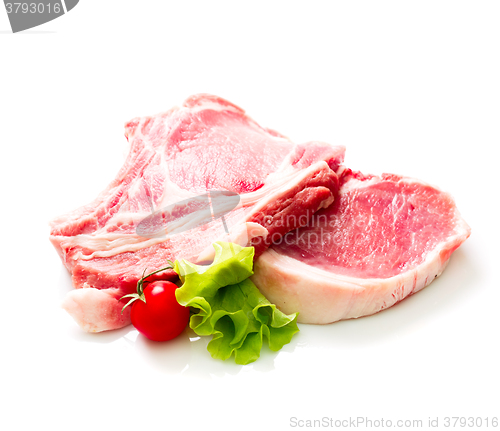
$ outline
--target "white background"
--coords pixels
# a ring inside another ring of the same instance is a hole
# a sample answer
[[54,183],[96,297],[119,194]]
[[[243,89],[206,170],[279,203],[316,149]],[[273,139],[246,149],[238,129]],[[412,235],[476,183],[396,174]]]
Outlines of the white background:
[[[308,2],[121,1],[82,0],[68,15],[24,33],[12,34],[2,5],[0,9],[0,103],[2,267],[0,427],[5,430],[49,429],[54,430],[146,430],[195,429],[215,425],[222,430],[305,428],[305,420],[367,417],[372,420],[422,420],[424,426],[437,417],[442,430],[446,416],[483,417],[500,416],[498,243],[500,111],[500,3],[491,1],[312,1]],[[242,107],[260,124],[278,130],[296,142],[319,140],[347,146],[346,165],[367,173],[392,172],[420,178],[452,193],[473,235],[455,252],[445,273],[428,288],[388,310],[374,316],[320,327],[301,324],[301,332],[279,354],[265,350],[259,362],[246,366],[212,360],[205,348],[207,342],[187,332],[173,342],[158,345],[144,339],[131,328],[97,335],[83,333],[58,305],[72,284],[48,239],[48,220],[89,202],[111,181],[124,160],[126,145],[122,125],[132,117],[163,112],[196,92],[214,93]]]

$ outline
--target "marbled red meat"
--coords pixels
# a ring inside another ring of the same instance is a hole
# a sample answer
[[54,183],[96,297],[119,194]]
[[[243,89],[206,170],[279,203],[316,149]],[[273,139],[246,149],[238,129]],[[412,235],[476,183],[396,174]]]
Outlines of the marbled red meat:
[[[129,155],[114,181],[90,204],[52,221],[50,239],[72,276],[74,290],[68,294],[63,306],[85,330],[94,332],[118,328],[130,323],[128,308],[121,316],[121,296],[133,292],[136,284],[145,269],[152,271],[165,266],[167,259],[184,258],[199,262],[210,258],[211,245],[214,241],[224,239],[256,247],[256,257],[269,246],[270,242],[278,240],[289,231],[305,223],[314,212],[331,204],[338,190],[338,178],[335,172],[343,161],[344,148],[317,142],[296,145],[278,133],[260,126],[235,105],[219,97],[208,95],[196,95],[187,99],[182,106],[158,115],[134,119],[126,124],[125,133],[130,143]],[[205,196],[210,201],[210,192],[238,195],[238,205],[229,209],[222,202],[219,212],[207,220],[201,217]],[[173,278],[173,272],[163,272],[156,277]]]
[[286,313],[299,312],[299,322],[320,324],[369,315],[389,307],[426,286],[442,273],[452,252],[466,240],[471,231],[460,215],[450,195],[420,181],[395,175],[370,176],[347,174],[341,186],[338,197],[332,205],[314,214],[306,226],[290,232],[260,256],[256,263],[253,280],[267,298]]

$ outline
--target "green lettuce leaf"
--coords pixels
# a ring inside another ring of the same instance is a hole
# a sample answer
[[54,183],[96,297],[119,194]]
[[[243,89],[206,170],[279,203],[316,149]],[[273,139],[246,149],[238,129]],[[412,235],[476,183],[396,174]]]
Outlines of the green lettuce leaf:
[[212,357],[225,360],[234,354],[236,364],[247,364],[259,359],[264,337],[266,337],[270,350],[277,351],[290,342],[293,335],[299,331],[297,324],[297,313],[287,316],[269,302],[249,278],[252,274],[254,247],[242,247],[236,244],[221,242],[217,242],[213,244],[215,251],[215,259],[211,265],[196,265],[184,260],[176,260],[174,267],[184,285],[175,291],[177,300],[181,305],[197,308],[198,312],[190,317],[190,326],[199,336],[214,335],[207,348]]

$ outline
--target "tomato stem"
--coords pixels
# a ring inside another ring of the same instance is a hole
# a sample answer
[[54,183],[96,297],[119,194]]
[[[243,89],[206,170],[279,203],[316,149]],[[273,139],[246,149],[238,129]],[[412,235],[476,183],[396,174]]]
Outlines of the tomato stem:
[[144,289],[143,285],[145,280],[152,275],[169,269],[173,269],[173,262],[168,259],[169,266],[159,269],[146,275],[145,275],[147,268],[143,272],[141,279],[137,283],[137,293],[128,294],[121,297],[120,300],[127,298],[131,298],[126,305],[122,308],[121,313],[122,315],[125,308],[134,302],[139,299],[146,302],[144,294]]
[[146,279],[152,275],[169,269],[173,269],[173,268],[172,264],[168,266],[160,269],[150,273],[148,275],[144,276],[145,271],[146,273],[147,268],[144,270],[142,278],[138,281],[137,286],[137,292],[140,297],[141,295],[142,297],[144,288],[143,289],[143,284],[145,280]]

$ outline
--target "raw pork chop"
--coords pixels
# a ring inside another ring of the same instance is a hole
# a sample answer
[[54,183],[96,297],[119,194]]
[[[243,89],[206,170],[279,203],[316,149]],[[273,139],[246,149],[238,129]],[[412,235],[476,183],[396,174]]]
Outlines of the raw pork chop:
[[[167,259],[185,258],[198,262],[211,259],[212,242],[223,239],[256,247],[256,256],[289,231],[303,225],[314,212],[331,204],[338,190],[338,178],[335,172],[343,161],[344,149],[317,142],[296,145],[277,133],[259,126],[238,107],[218,97],[207,95],[196,95],[187,99],[182,106],[159,115],[134,119],[126,125],[125,133],[131,145],[128,157],[114,181],[91,204],[52,221],[50,239],[70,272],[75,290],[68,294],[63,306],[85,330],[95,332],[123,327],[130,322],[129,309],[119,314],[124,303],[118,301],[122,296],[135,291],[137,281],[146,269],[150,272],[165,266]],[[161,273],[156,277],[165,279],[174,278],[175,274],[171,271]]]
[[385,174],[380,177],[348,173],[335,201],[331,206],[316,213],[311,219],[308,225],[285,235],[281,241],[270,248],[256,261],[253,280],[266,297],[286,313],[299,312],[298,322],[324,324],[340,320],[370,315],[391,306],[426,286],[442,273],[453,251],[469,237],[470,229],[461,217],[451,197],[447,194],[418,180]]

